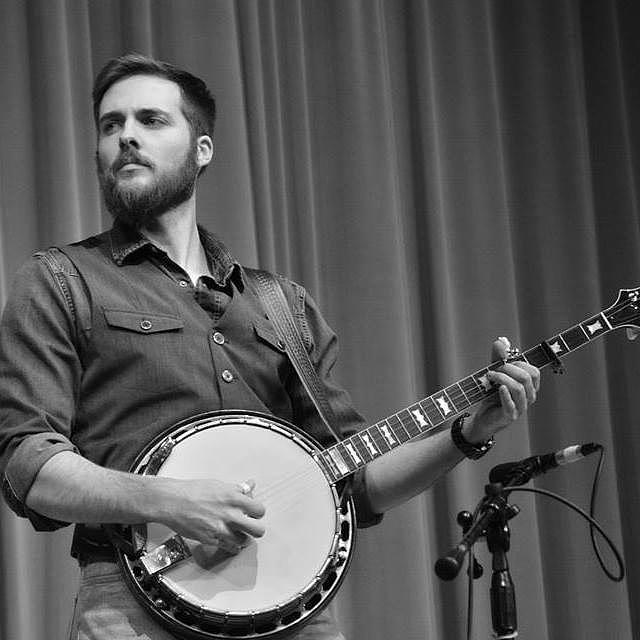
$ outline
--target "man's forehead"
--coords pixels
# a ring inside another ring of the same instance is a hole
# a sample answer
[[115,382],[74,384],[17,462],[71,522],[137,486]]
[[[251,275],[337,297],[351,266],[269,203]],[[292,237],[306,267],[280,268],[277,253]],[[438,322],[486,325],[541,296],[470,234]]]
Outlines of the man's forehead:
[[181,89],[176,83],[162,77],[151,75],[133,75],[119,80],[112,84],[102,97],[99,109],[99,115],[113,111],[121,111],[141,109],[151,109],[158,108],[163,110],[180,112],[182,101]]

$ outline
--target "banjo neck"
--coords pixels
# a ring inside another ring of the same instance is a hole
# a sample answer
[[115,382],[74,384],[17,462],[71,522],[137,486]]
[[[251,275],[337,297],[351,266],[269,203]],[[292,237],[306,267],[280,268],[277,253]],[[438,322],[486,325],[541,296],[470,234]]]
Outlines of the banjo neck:
[[[488,398],[496,395],[497,390],[488,380],[487,373],[502,366],[504,361],[497,361],[484,368],[424,398],[320,452],[315,456],[330,478],[335,482],[345,478],[375,459],[408,442],[440,429],[442,425],[458,414]],[[627,327],[639,330],[638,320],[640,316],[640,287],[633,289],[620,290],[616,302],[608,308],[589,318],[519,354],[517,358],[541,369],[549,366],[557,373],[563,373],[561,360],[570,353],[617,328]]]

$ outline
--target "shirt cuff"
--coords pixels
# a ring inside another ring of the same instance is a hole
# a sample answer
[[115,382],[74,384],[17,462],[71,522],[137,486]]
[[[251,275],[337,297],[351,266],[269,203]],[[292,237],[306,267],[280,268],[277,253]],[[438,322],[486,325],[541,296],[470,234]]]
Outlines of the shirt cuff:
[[67,524],[41,515],[28,508],[25,503],[26,497],[34,481],[42,466],[53,456],[63,451],[79,452],[67,437],[55,432],[44,432],[31,435],[24,439],[13,453],[7,464],[2,482],[2,491],[9,506],[18,516],[28,518],[36,530],[55,530]]
[[383,518],[383,514],[374,512],[369,499],[366,484],[365,470],[361,469],[352,476],[348,489],[354,501],[357,525],[358,528],[366,528],[380,523]]

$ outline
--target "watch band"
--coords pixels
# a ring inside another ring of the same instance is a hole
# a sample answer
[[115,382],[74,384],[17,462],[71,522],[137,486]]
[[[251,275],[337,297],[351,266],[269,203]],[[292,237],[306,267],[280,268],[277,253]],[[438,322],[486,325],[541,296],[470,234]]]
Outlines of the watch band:
[[456,418],[452,424],[451,429],[451,438],[456,447],[469,459],[476,460],[482,457],[494,446],[495,442],[493,436],[484,442],[476,443],[472,443],[465,439],[462,433],[462,429],[465,419],[471,415],[466,413]]

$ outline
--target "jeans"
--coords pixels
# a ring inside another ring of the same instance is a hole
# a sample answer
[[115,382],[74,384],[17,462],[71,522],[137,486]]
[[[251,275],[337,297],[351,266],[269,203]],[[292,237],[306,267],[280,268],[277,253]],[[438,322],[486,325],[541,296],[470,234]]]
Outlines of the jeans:
[[[157,624],[138,603],[127,587],[116,564],[107,562],[95,562],[82,569],[79,589],[69,635],[69,640],[176,640],[177,637]],[[330,606],[317,615],[297,634],[286,640],[345,640],[344,636],[338,631],[334,616]]]

